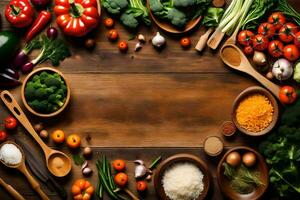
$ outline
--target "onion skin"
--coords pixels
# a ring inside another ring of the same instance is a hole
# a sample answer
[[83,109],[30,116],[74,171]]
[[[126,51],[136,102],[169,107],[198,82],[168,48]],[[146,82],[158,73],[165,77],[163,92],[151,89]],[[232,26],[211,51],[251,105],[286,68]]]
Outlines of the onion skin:
[[21,70],[23,74],[27,74],[31,72],[33,70],[34,66],[34,64],[30,62],[29,62],[25,64],[21,67]]

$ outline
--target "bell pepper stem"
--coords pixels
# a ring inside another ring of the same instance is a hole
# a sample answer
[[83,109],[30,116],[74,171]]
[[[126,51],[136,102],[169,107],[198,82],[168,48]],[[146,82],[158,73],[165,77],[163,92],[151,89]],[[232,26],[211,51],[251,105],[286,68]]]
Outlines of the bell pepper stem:
[[11,8],[14,15],[18,15],[20,12],[20,8],[15,6],[16,5],[10,5],[10,9]]
[[71,6],[72,10],[74,14],[74,16],[79,17],[80,15],[80,13],[74,1],[75,0],[69,0],[69,2]]

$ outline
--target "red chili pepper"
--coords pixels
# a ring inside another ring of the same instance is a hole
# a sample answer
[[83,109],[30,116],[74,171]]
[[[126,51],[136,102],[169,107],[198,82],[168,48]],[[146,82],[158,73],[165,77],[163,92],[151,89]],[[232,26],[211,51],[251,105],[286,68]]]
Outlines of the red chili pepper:
[[34,11],[31,5],[28,0],[12,0],[7,4],[5,12],[6,19],[12,24],[12,26],[19,28],[23,28],[28,26],[32,23],[34,14]]
[[40,33],[51,20],[52,17],[50,12],[48,11],[41,11],[37,17],[33,24],[29,30],[26,35],[26,42],[28,42],[34,38],[38,33]]

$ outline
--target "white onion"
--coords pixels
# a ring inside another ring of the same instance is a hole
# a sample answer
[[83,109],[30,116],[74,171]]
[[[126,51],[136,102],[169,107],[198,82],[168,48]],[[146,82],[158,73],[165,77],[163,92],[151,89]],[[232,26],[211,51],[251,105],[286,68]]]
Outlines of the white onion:
[[278,60],[273,64],[272,72],[275,77],[279,80],[285,80],[289,79],[292,75],[293,73],[293,69],[292,64],[286,59],[282,58]]

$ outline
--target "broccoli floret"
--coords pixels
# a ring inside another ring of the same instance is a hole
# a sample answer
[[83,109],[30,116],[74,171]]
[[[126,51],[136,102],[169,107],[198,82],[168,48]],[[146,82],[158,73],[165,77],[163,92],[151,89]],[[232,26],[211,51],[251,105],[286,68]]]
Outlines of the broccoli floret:
[[62,87],[61,86],[61,81],[57,79],[52,77],[49,77],[45,79],[44,82],[47,87],[51,87],[54,86],[58,88]]
[[39,78],[42,84],[43,82],[44,84],[44,82],[47,78],[51,77],[51,75],[44,71],[40,74]]
[[32,79],[33,82],[35,82],[39,80],[40,80],[40,79],[39,75],[34,75]]
[[167,12],[166,17],[169,21],[170,19],[171,24],[179,28],[183,28],[186,24],[187,23],[187,19],[186,15],[182,12],[175,8],[167,8]]
[[196,0],[173,0],[173,5],[176,7],[186,7],[195,5],[197,3]]
[[149,3],[151,11],[156,15],[158,14],[158,16],[160,11],[161,13],[164,9],[164,5],[160,2],[162,1],[156,0],[149,0]]
[[40,89],[36,89],[35,92],[35,97],[40,100],[47,99],[48,95],[48,93],[46,89],[44,88],[38,88]]
[[49,102],[55,104],[56,104],[61,107],[62,105],[63,107],[64,102],[61,100],[63,100],[63,96],[59,94],[51,94],[48,99]]
[[48,102],[49,101],[45,100],[40,101],[36,99],[37,100],[35,100],[31,102],[29,102],[29,105],[35,110],[39,112],[45,113],[49,113],[48,106]]
[[123,9],[125,9],[128,5],[128,4],[127,0],[102,0],[101,2],[104,8],[110,13],[115,15],[119,15]]
[[120,19],[123,24],[124,25],[129,28],[136,29],[139,24],[138,20],[136,19],[143,14],[143,12],[138,10],[131,9],[127,9],[129,10],[125,10],[127,11],[123,13],[120,17]]
[[35,89],[32,85],[28,85],[27,83],[25,90],[25,94],[26,100],[31,101],[35,99]]

